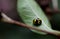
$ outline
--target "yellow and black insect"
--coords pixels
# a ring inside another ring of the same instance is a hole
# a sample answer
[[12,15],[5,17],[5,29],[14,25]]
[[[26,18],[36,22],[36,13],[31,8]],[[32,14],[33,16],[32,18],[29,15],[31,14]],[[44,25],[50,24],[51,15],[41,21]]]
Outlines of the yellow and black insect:
[[41,25],[42,21],[38,18],[33,20],[33,24],[37,26]]

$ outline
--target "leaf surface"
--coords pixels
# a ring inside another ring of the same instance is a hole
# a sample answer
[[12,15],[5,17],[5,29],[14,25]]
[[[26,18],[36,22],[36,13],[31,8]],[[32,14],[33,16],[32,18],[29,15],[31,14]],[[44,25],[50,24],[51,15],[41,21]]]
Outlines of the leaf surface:
[[[38,18],[42,20],[42,24],[36,28],[38,28],[43,29],[49,31],[51,30],[51,26],[46,16],[42,10],[39,6],[35,1],[36,0],[18,0],[17,3],[17,8],[18,12],[24,23],[31,26],[36,26],[34,25],[33,24],[33,19],[37,19]],[[35,31],[37,30],[31,30],[37,33],[46,34],[46,33]]]

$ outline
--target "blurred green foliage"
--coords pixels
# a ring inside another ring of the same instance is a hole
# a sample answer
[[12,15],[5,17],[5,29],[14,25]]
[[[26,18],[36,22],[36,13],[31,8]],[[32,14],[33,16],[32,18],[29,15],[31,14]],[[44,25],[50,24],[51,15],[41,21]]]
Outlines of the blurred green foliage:
[[0,39],[57,39],[57,37],[53,35],[48,35],[50,34],[46,35],[37,34],[33,32],[26,28],[20,27],[18,25],[6,23],[4,22],[0,22]]
[[58,13],[54,14],[51,18],[52,18],[51,22],[52,26],[52,28],[56,30],[60,30],[60,13]]

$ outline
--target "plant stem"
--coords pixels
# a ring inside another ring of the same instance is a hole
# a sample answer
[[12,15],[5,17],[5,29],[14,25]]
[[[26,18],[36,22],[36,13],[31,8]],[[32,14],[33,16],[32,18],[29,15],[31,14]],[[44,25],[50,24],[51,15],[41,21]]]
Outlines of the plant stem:
[[55,36],[60,36],[60,31],[52,30],[49,31],[38,28],[34,26],[30,26],[26,24],[16,21],[10,18],[4,14],[2,14],[3,18],[3,21],[6,22],[16,24],[18,25],[26,28],[35,30],[44,32],[50,34],[57,35]]

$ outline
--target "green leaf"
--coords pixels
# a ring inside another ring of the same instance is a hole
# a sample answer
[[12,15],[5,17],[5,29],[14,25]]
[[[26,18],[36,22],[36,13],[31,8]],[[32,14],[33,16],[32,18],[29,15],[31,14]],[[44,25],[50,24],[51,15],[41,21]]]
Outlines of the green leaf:
[[[20,16],[25,24],[32,26],[34,26],[33,23],[33,19],[40,18],[42,20],[42,24],[36,28],[38,28],[43,29],[49,31],[51,30],[51,26],[46,16],[42,10],[39,6],[35,1],[36,0],[18,0],[17,3],[17,9]],[[46,33],[35,31],[37,30],[31,30],[33,31],[40,34],[46,34]]]

